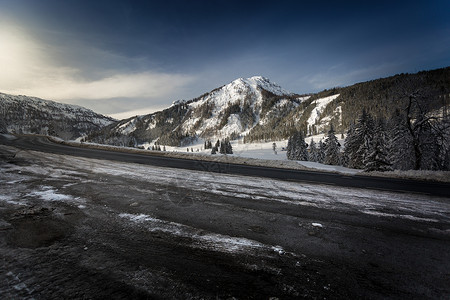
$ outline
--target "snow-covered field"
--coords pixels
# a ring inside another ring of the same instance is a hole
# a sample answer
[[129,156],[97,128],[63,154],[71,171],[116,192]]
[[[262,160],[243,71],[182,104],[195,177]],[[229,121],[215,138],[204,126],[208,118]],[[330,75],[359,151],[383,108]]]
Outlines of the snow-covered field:
[[[268,160],[280,160],[287,161],[286,151],[288,140],[283,140],[272,142],[243,143],[243,139],[231,141],[233,149],[233,154],[230,156],[237,157]],[[211,149],[204,149],[204,140],[200,140],[191,145],[183,147],[176,147],[166,146],[166,151],[171,152],[183,153],[202,154],[211,155]],[[321,140],[324,141],[325,137],[324,133],[319,135],[312,136],[305,138],[306,143],[310,143],[312,139],[317,143]],[[153,145],[150,143],[141,144],[146,149]],[[273,149],[274,142],[276,146],[275,151]],[[212,141],[213,145],[217,141]]]
[[[367,173],[362,170],[323,164],[315,162],[303,161],[292,161],[287,159],[285,150],[287,146],[287,140],[271,142],[249,143],[243,143],[242,140],[235,140],[231,142],[233,149],[233,154],[222,155],[218,153],[214,155],[211,154],[211,149],[204,149],[204,141],[200,141],[191,145],[183,147],[177,147],[165,146],[166,152],[157,152],[166,155],[191,159],[202,160],[224,161],[231,163],[257,165],[261,166],[286,168],[316,170],[353,175],[360,174],[370,176],[375,176],[433,181],[450,182],[450,171],[444,171],[411,170],[405,171],[398,170],[386,172],[371,172]],[[69,144],[75,146],[79,146],[99,148],[121,151],[136,151],[142,153],[149,153],[150,150],[141,150],[133,148],[113,146],[99,144],[72,142],[65,142],[59,138],[50,138],[57,142]],[[312,139],[317,143],[326,139],[325,135],[322,134],[313,136],[306,137],[305,142],[309,144]],[[146,149],[151,148],[152,143],[145,143],[141,145]],[[338,138],[338,141],[343,145],[343,139]],[[273,150],[273,143],[276,143],[276,151]]]
[[[270,161],[282,161],[289,162],[286,155],[287,141],[285,140],[274,142],[248,143],[244,144],[241,140],[232,142],[233,150],[233,156],[241,158],[260,159]],[[347,168],[340,166],[335,166],[327,165],[315,162],[301,161],[296,162],[300,165],[310,169],[314,169],[322,171],[336,172],[346,174],[356,174],[362,171],[360,170]],[[210,154],[211,149],[203,150],[203,144],[192,145],[194,153]],[[313,139],[317,142],[324,139],[324,134],[306,138],[305,140],[308,144]],[[188,151],[186,149],[179,147],[169,147],[170,150],[178,152]],[[273,145],[275,142],[276,147],[274,152]],[[277,165],[272,163],[269,165],[275,166]],[[200,149],[197,153],[195,149]]]

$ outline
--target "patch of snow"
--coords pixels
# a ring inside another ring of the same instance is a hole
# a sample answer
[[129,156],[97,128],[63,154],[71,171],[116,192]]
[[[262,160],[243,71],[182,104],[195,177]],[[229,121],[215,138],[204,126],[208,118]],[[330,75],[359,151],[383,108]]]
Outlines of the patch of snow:
[[330,165],[323,164],[315,162],[305,161],[298,161],[299,164],[304,166],[308,168],[319,170],[335,172],[346,174],[350,174],[353,175],[362,172],[362,170],[356,169],[347,168],[342,166]]
[[314,100],[310,105],[313,106],[315,105],[314,109],[312,110],[310,115],[307,121],[307,128],[309,128],[309,126],[315,125],[320,119],[320,117],[326,106],[338,97],[341,95],[339,94],[338,94],[330,96]]
[[186,103],[186,100],[177,100],[173,101],[173,102],[171,106],[171,107],[174,106],[184,104]]
[[28,205],[24,202],[21,202],[13,200],[14,198],[8,195],[0,195],[0,202],[3,202],[14,205]]
[[337,106],[334,112],[334,113],[339,115],[339,125],[342,126],[342,106]]
[[241,253],[256,249],[265,250],[270,252],[285,253],[281,246],[269,246],[253,240],[239,237],[233,237],[225,235],[209,232],[185,225],[179,223],[171,222],[155,218],[148,215],[142,214],[137,215],[125,213],[121,213],[118,217],[127,219],[135,223],[147,225],[147,229],[152,232],[162,232],[182,237],[192,238],[195,241],[189,245],[195,248],[205,249],[228,253]]
[[122,218],[127,218],[131,221],[138,223],[142,223],[148,221],[154,222],[157,223],[161,221],[161,220],[154,218],[150,217],[149,215],[143,214],[136,215],[134,214],[122,213],[118,216]]
[[126,134],[130,134],[130,133],[135,131],[136,129],[136,118],[134,118],[127,122],[126,122],[118,127],[118,129],[122,132],[120,133]]
[[243,79],[245,78],[241,78],[236,81],[241,81],[251,86],[252,88],[257,89],[258,87],[266,90],[274,94],[279,96],[284,95],[291,95],[292,93],[287,91],[283,89],[277,84],[270,81],[266,78],[261,76],[252,76],[254,77]]
[[7,195],[0,195],[0,201],[9,201],[13,199],[9,196]]
[[21,182],[21,180],[14,180],[6,182],[6,184],[16,184]]
[[75,202],[79,202],[82,200],[79,198],[75,198],[69,195],[61,194],[59,193],[51,187],[47,186],[42,186],[40,191],[35,191],[28,194],[28,196],[36,196],[40,198],[45,201],[56,202],[68,202],[70,203]]
[[199,117],[195,118],[196,117],[190,117],[192,118],[188,118],[181,126],[184,131],[185,132],[189,132],[193,129],[196,124],[200,119]]
[[260,125],[263,125],[270,121],[273,116],[278,114],[280,110],[288,106],[289,105],[291,105],[292,108],[294,108],[298,107],[298,104],[287,99],[282,99],[273,105],[273,106],[264,116],[259,122]]
[[412,220],[417,221],[435,222],[439,222],[439,221],[435,219],[419,217],[410,215],[396,214],[379,212],[370,210],[364,210],[360,212],[362,212],[366,214],[378,216],[380,216],[392,218],[399,218]]
[[242,130],[241,121],[238,115],[234,114],[233,114],[228,118],[228,122],[221,130],[221,132],[223,136],[229,136],[234,132],[241,132]]
[[156,128],[156,122],[153,121],[149,123],[146,130],[150,130]]
[[323,228],[323,225],[319,223],[313,223],[311,224],[314,228],[315,227]]
[[297,100],[301,102],[308,100],[311,96],[300,96],[302,97],[298,97]]

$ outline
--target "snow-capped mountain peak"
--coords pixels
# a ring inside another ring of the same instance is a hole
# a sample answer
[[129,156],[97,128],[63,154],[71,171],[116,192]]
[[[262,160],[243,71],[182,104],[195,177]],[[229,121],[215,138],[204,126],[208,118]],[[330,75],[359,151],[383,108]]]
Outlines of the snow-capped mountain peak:
[[234,86],[239,85],[244,85],[250,87],[255,90],[259,89],[263,89],[272,93],[279,96],[284,95],[292,95],[292,93],[283,89],[277,84],[270,81],[269,79],[262,76],[252,76],[254,77],[244,78],[240,78],[233,81],[233,82],[229,84]]
[[[290,93],[263,76],[255,76],[248,78],[239,78],[223,86],[190,101],[176,101],[167,109],[157,113],[132,119],[124,120],[110,129],[120,134],[132,134],[143,140],[154,140],[167,145],[176,145],[180,143],[189,143],[189,137],[209,139],[244,136],[259,124],[267,124],[274,118],[280,118],[297,107],[300,102],[297,95]],[[113,143],[124,143],[121,141],[113,141]]]
[[[267,78],[260,76],[254,76],[247,78],[239,78],[220,88],[214,90],[193,101],[190,101],[190,108],[196,108],[206,103],[204,102],[214,103],[214,106],[219,109],[238,103],[244,104],[244,100],[251,101],[251,105],[257,104],[261,105],[262,98],[261,94],[263,90],[278,96],[292,96],[292,93],[283,89],[277,84],[273,83]],[[252,103],[256,101],[260,103]],[[175,103],[179,104],[180,102]]]

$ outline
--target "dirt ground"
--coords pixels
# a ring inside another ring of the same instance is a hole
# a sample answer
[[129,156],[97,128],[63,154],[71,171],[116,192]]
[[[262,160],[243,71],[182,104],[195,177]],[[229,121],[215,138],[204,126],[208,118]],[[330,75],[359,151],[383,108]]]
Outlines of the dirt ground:
[[177,170],[24,151],[0,145],[0,299],[300,299],[387,299],[413,299],[450,298],[450,206],[447,198],[364,191],[284,182],[273,180]]

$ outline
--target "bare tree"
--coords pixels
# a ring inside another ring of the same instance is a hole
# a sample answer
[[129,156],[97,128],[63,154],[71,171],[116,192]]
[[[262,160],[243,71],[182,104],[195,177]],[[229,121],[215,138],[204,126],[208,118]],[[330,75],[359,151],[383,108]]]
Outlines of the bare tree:
[[[422,90],[417,90],[406,95],[405,124],[414,152],[414,169],[432,169],[436,167],[430,166],[430,162],[424,161],[424,155],[438,159],[435,152],[430,155],[426,152],[434,151],[447,153],[449,150],[449,137],[450,123],[447,115],[431,108],[429,104],[432,97],[436,97],[432,93]],[[444,106],[442,109],[444,113],[448,109]],[[442,162],[435,161],[434,164],[442,164]]]

